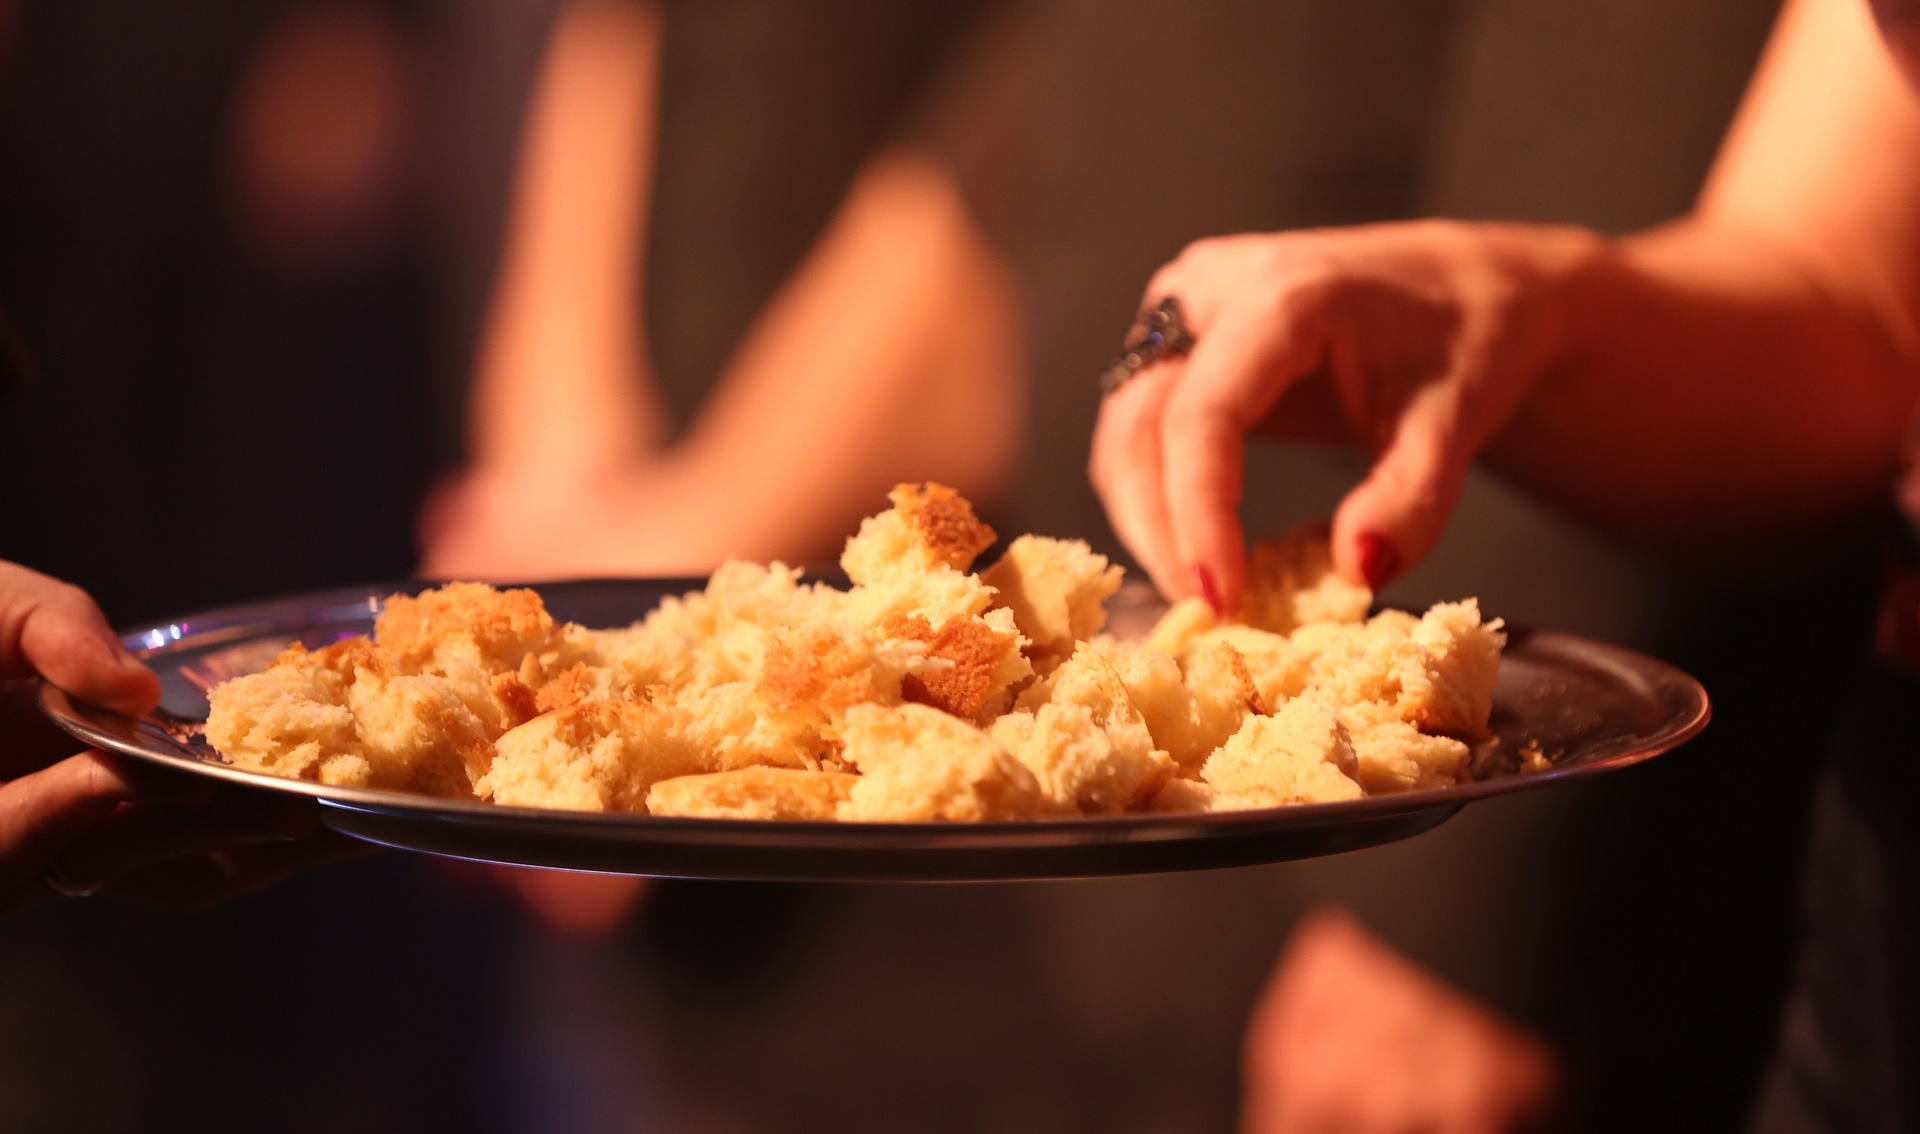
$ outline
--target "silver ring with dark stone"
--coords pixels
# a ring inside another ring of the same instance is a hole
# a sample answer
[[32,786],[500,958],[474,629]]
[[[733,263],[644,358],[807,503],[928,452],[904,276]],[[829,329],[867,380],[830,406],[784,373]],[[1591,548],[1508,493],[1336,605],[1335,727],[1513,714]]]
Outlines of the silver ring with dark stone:
[[1102,395],[1110,395],[1143,370],[1164,358],[1184,356],[1192,350],[1197,339],[1186,326],[1181,305],[1176,297],[1167,296],[1152,308],[1137,316],[1123,345],[1122,352],[1114,358],[1098,380]]

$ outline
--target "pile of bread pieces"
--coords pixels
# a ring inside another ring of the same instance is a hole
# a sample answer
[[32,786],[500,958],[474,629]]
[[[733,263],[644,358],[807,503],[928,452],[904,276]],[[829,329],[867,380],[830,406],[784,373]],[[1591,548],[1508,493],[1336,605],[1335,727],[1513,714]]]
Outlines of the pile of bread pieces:
[[1220,620],[1198,599],[1176,603],[1142,642],[1101,634],[1122,571],[1079,541],[1022,536],[977,575],[972,563],[996,538],[954,491],[931,483],[895,488],[890,509],[865,520],[840,559],[851,588],[806,582],[789,566],[728,562],[702,590],[667,600],[635,626],[604,630],[554,622],[535,593],[462,582],[386,601],[373,633],[310,651],[293,645],[267,670],[211,689],[207,739],[233,766],[335,785],[402,790],[508,805],[701,817],[902,822],[1026,820],[1128,812],[1229,810],[1332,801],[1454,784],[1469,777],[1469,740],[1485,735],[1503,638],[1498,620],[1483,622],[1474,600],[1436,605],[1420,617],[1389,609],[1368,618],[1372,594],[1333,572],[1324,537],[1304,532],[1253,549],[1246,598],[1234,620]]

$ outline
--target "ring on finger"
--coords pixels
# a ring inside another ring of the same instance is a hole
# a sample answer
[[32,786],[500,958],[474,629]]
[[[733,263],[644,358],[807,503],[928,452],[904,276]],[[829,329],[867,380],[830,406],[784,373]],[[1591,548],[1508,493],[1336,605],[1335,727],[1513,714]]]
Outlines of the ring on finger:
[[44,884],[50,889],[63,897],[74,898],[88,897],[97,892],[99,886],[75,882],[68,876],[58,860],[49,860],[43,868],[41,876]]
[[1102,396],[1112,394],[1143,370],[1164,358],[1183,356],[1191,351],[1197,340],[1185,323],[1183,309],[1177,297],[1168,295],[1153,307],[1135,318],[1119,355],[1114,358],[1098,379]]

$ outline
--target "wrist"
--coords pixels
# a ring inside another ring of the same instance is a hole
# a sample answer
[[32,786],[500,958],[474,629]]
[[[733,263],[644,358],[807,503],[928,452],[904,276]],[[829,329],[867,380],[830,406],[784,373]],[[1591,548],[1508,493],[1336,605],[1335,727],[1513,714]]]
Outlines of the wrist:
[[1497,465],[1513,455],[1514,448],[1531,449],[1531,439],[1564,423],[1564,402],[1580,402],[1579,394],[1567,391],[1568,384],[1579,385],[1580,361],[1601,337],[1609,317],[1610,279],[1618,274],[1619,252],[1614,242],[1592,230],[1570,226],[1513,226],[1496,226],[1489,236],[1512,292],[1503,338],[1511,345],[1500,366],[1507,372],[1499,384],[1510,391],[1512,399],[1487,443],[1486,453]]
[[1605,321],[1606,279],[1619,257],[1613,241],[1590,229],[1574,226],[1492,225],[1496,254],[1516,283],[1519,335],[1529,346],[1526,361],[1537,374],[1547,374],[1583,353]]

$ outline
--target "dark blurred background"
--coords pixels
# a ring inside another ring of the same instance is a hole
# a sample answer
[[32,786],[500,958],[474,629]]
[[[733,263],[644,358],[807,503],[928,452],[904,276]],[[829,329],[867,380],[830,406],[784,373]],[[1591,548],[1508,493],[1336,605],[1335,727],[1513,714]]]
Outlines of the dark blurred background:
[[[1244,1019],[1294,920],[1314,904],[1339,903],[1445,980],[1553,1039],[1572,1072],[1572,1129],[1734,1128],[1768,1044],[1791,939],[1790,895],[1805,786],[1865,595],[1857,562],[1815,576],[1786,562],[1705,577],[1659,566],[1581,531],[1482,477],[1438,554],[1385,596],[1406,606],[1475,593],[1495,615],[1623,642],[1689,666],[1716,696],[1716,721],[1702,740],[1639,770],[1475,806],[1417,840],[1322,861],[1198,875],[1001,887],[656,885],[610,934],[565,934],[462,876],[400,853],[337,865],[213,911],[179,915],[100,900],[45,907],[0,925],[0,1129],[1221,1131],[1235,1127]],[[274,593],[405,576],[417,566],[420,502],[466,458],[468,390],[498,268],[523,124],[558,0],[23,0],[0,7],[0,310],[18,375],[0,396],[0,555],[86,586],[122,624]],[[1196,236],[1437,214],[1577,222],[1626,233],[1687,208],[1772,20],[1769,0],[1281,0],[951,2],[671,0],[663,8],[644,323],[660,396],[683,431],[876,149],[907,144],[941,162],[1017,286],[1023,334],[1024,441],[983,507],[1002,529],[1081,537],[1119,553],[1082,474],[1100,370],[1153,270]],[[1249,530],[1325,515],[1361,466],[1345,454],[1267,451],[1249,465]]]

